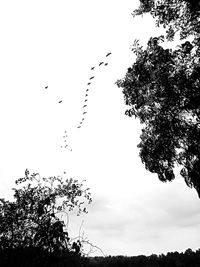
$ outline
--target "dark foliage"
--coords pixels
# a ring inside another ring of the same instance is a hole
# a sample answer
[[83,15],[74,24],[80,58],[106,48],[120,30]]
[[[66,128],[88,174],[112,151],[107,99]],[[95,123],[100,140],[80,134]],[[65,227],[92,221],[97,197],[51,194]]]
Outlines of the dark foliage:
[[167,255],[162,254],[160,255],[153,254],[149,256],[145,256],[143,255],[130,257],[120,256],[97,257],[89,258],[89,262],[87,266],[90,267],[199,267],[200,265],[200,249],[195,252],[194,253],[191,249],[187,249],[184,253],[172,252],[168,252]]
[[84,257],[80,255],[75,254],[72,252],[66,252],[62,251],[58,252],[50,252],[43,250],[39,248],[33,248],[30,247],[26,248],[22,248],[6,249],[0,250],[0,266],[3,267],[45,267],[43,266],[52,267],[68,267],[66,266],[75,267],[83,267],[87,266],[87,258]]
[[[68,219],[68,212],[77,209],[77,216],[82,212],[87,212],[86,207],[83,207],[85,198],[89,204],[92,200],[88,188],[84,189],[82,184],[76,180],[70,179],[64,180],[60,177],[41,178],[39,174],[34,174],[30,175],[27,169],[24,177],[19,179],[15,183],[20,187],[14,190],[14,201],[7,201],[4,199],[0,199],[0,266],[65,266],[80,266],[83,261],[82,252],[82,245],[80,240],[71,240],[68,234],[67,223],[61,219],[60,215],[65,214],[65,218]],[[23,188],[19,186],[23,184]]]
[[135,16],[147,13],[150,13],[156,20],[156,25],[158,26],[162,25],[166,30],[168,40],[172,40],[176,32],[180,31],[180,36],[182,40],[192,34],[195,35],[200,32],[200,26],[198,20],[199,20],[200,4],[200,0],[166,0],[162,1],[156,0],[140,0],[140,7],[132,13],[134,17]]
[[178,163],[182,168],[180,173],[184,178],[187,185],[196,189],[200,198],[200,92],[200,55],[199,23],[197,23],[199,18],[199,11],[198,6],[191,1],[186,2],[182,0],[148,1],[143,0],[139,9],[134,12],[134,16],[149,12],[156,18],[158,26],[162,24],[167,28],[166,38],[173,41],[174,33],[169,37],[169,30],[180,31],[182,39],[193,33],[193,41],[183,41],[177,50],[164,49],[161,44],[165,37],[151,37],[145,50],[140,46],[138,41],[136,40],[131,50],[137,55],[136,62],[127,71],[126,76],[122,79],[117,81],[117,85],[122,88],[126,105],[131,107],[124,113],[130,117],[134,115],[144,126],[141,136],[141,141],[138,146],[140,149],[140,156],[147,169],[153,173],[157,173],[160,180],[164,182],[171,181],[175,178],[174,172],[174,168]]

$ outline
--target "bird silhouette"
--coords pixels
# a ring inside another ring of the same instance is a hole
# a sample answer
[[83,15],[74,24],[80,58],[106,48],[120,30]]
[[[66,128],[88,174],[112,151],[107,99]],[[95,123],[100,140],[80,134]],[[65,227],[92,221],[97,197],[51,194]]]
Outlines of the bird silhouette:
[[83,115],[87,113],[88,112],[83,112]]
[[91,79],[90,80],[94,79],[94,76],[93,76],[89,78]]
[[100,66],[105,62],[100,62],[99,65]]
[[106,57],[107,57],[113,53],[110,52],[108,53],[107,53]]
[[91,70],[94,70],[95,67],[92,67]]
[[84,105],[83,108],[88,106],[86,105]]
[[85,97],[89,95],[87,94],[86,94]]
[[88,90],[90,89],[86,89],[86,92],[90,91]]
[[81,128],[81,126],[76,127],[79,128]]
[[90,82],[86,85],[90,85],[91,83]]
[[61,100],[57,103],[62,103],[64,101]]
[[49,86],[45,86],[45,89],[49,88],[47,87]]
[[106,66],[109,64],[107,63],[103,64]]
[[84,102],[87,102],[88,100],[86,98]]

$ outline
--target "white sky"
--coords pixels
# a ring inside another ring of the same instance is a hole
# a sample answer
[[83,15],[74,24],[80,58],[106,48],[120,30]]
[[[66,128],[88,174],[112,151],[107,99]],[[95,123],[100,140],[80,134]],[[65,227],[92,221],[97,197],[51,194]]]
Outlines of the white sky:
[[[42,175],[62,175],[66,170],[67,176],[87,180],[85,185],[91,188],[93,202],[89,208],[89,214],[84,217],[84,231],[90,241],[101,248],[106,255],[132,255],[158,253],[165,253],[169,251],[183,251],[188,248],[197,249],[199,245],[200,220],[200,211],[199,200],[195,191],[188,188],[180,178],[169,184],[163,184],[157,180],[157,176],[146,171],[139,158],[137,146],[139,142],[140,125],[137,121],[124,115],[125,107],[121,91],[115,84],[116,80],[122,78],[135,59],[130,49],[134,39],[139,37],[144,44],[155,32],[152,20],[148,17],[132,19],[131,13],[139,2],[131,0],[84,0],[58,0],[0,1],[0,112],[1,116],[0,149],[0,174],[1,184],[0,191],[1,197],[11,197],[15,179],[23,176],[26,168],[33,172],[38,172]],[[84,96],[86,88],[89,88],[88,106],[84,124],[80,130],[76,128],[82,116]],[[77,234],[82,219],[72,217],[70,223],[72,234]],[[72,151],[61,148],[63,141],[62,135],[66,129],[69,134],[69,141]],[[99,61],[109,62],[108,66],[98,67]],[[91,86],[87,87],[88,79],[94,75]],[[112,55],[106,59],[105,54],[111,51]],[[94,71],[89,70],[92,66],[96,66]],[[57,104],[62,98],[63,104]],[[43,89],[48,84],[48,90]]]

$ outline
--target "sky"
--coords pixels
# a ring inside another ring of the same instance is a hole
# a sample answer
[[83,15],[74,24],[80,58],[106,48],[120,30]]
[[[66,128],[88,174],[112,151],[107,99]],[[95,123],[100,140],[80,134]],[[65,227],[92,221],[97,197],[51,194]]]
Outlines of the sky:
[[[118,79],[123,78],[128,67],[133,64],[135,58],[130,48],[136,37],[144,45],[150,36],[160,34],[161,30],[155,28],[153,19],[148,16],[133,19],[131,13],[138,5],[138,1],[107,0],[73,0],[47,0],[17,0],[0,1],[0,32],[1,36],[0,49],[0,114],[1,118],[0,145],[0,197],[12,198],[12,188],[16,179],[23,176],[26,168],[33,172],[38,172],[44,176],[62,175],[67,178],[72,177],[81,181],[86,178],[85,186],[90,188],[93,200],[88,209],[89,213],[81,217],[71,214],[69,225],[70,236],[76,236],[80,229],[91,243],[101,248],[105,255],[145,255],[165,253],[169,251],[184,251],[188,248],[199,249],[200,219],[200,206],[196,191],[187,187],[180,175],[171,183],[161,183],[155,174],[148,172],[139,157],[138,145],[141,126],[137,120],[124,115],[126,108],[121,90],[114,84]],[[83,103],[87,104],[85,118],[81,128],[76,128],[83,117]],[[68,135],[66,149],[63,137],[65,130]],[[95,76],[90,85],[86,86],[91,76]],[[87,102],[84,102],[86,91],[89,87]],[[99,249],[92,255],[102,255]],[[99,66],[100,61],[109,63]],[[110,56],[106,57],[107,52],[113,52]]]

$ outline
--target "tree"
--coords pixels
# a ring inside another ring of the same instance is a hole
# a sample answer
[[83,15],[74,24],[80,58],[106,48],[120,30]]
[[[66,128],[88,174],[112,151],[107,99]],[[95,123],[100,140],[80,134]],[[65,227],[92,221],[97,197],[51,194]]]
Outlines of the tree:
[[61,213],[63,213],[67,216],[70,211],[77,209],[77,216],[82,212],[88,213],[84,204],[85,200],[90,204],[92,200],[89,188],[85,189],[83,187],[83,183],[78,183],[78,181],[71,178],[64,181],[61,177],[55,177],[55,176],[47,178],[41,177],[37,172],[30,175],[28,169],[25,172],[25,177],[16,180],[16,183],[19,188],[14,188],[14,201],[7,201],[4,199],[0,199],[0,249],[36,248],[37,248],[50,253],[59,252],[64,252],[70,254],[81,254],[81,244],[80,240],[72,243],[68,235],[67,223],[61,219]]
[[[200,7],[194,1],[172,0],[154,1],[140,0],[141,5],[133,14],[134,16],[149,12],[155,17],[158,26],[163,25],[166,29],[166,35],[158,37],[151,37],[147,45],[146,49],[139,45],[139,41],[135,40],[132,50],[136,55],[136,62],[128,70],[124,78],[116,82],[118,86],[123,89],[125,104],[129,106],[125,113],[130,117],[134,115],[144,125],[141,136],[141,141],[138,146],[140,149],[140,156],[147,170],[158,174],[158,177],[162,182],[171,181],[175,178],[174,168],[178,163],[181,167],[180,174],[183,176],[187,185],[196,189],[200,198],[200,59],[200,53],[199,22],[198,24]],[[174,34],[179,31],[182,40],[187,37],[192,33],[194,38],[191,42],[184,40],[178,48],[174,50],[170,49],[164,49],[161,44],[165,39],[169,40],[173,40]]]

